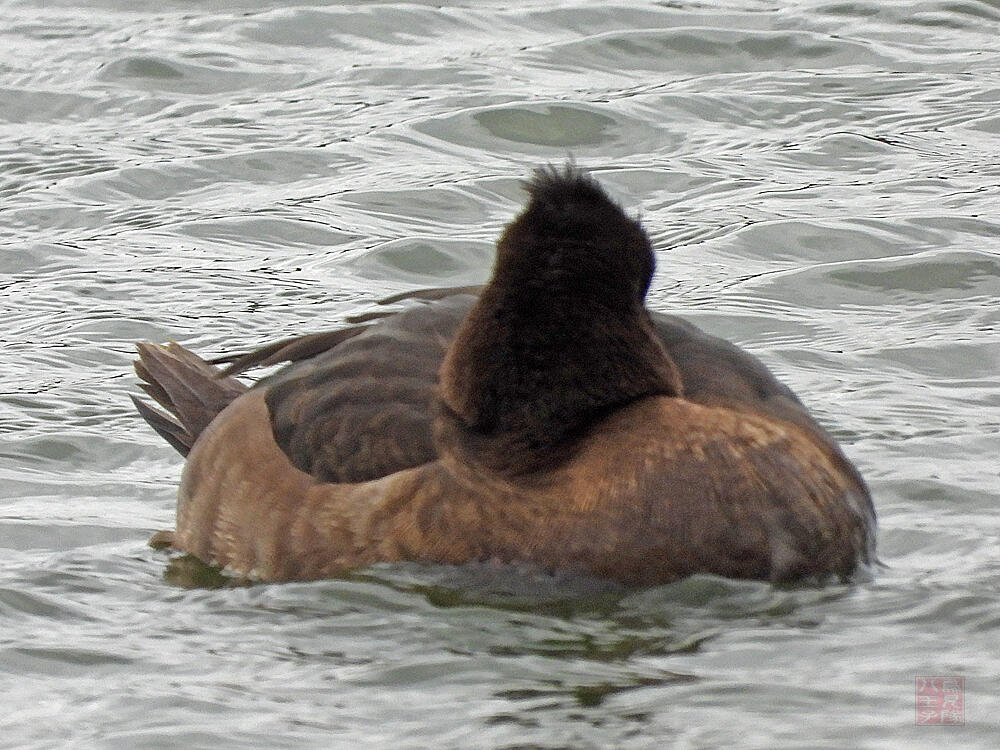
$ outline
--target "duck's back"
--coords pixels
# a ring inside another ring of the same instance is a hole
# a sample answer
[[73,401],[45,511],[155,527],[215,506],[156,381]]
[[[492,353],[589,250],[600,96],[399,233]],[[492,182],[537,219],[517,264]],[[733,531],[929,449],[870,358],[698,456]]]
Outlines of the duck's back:
[[433,393],[440,365],[448,345],[463,317],[476,301],[472,295],[456,295],[380,319],[363,332],[310,359],[292,363],[277,374],[262,381],[257,387],[265,389],[275,440],[296,467],[324,482],[360,482],[377,478],[429,462],[435,457],[431,434]]
[[[431,301],[379,320],[364,331],[311,358],[292,363],[256,386],[265,389],[276,441],[295,466],[324,482],[357,482],[375,479],[432,461],[437,457],[432,438],[433,396],[443,358],[458,327],[477,299],[473,294],[458,294]],[[727,407],[790,421],[807,429],[832,448],[836,447],[789,388],[777,380],[760,360],[726,340],[710,335],[680,317],[652,312],[653,327],[680,373],[684,398],[698,404]]]

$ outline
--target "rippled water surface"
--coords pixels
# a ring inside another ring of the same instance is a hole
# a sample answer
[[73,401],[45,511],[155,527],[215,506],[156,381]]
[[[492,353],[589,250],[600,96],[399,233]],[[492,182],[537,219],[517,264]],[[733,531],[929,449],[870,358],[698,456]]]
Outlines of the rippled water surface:
[[[996,747],[1000,731],[1000,386],[1000,207],[1000,6],[995,1],[909,2],[430,3],[58,2],[0,0],[0,480],[0,695],[0,746],[18,748],[828,748]],[[145,546],[150,531],[171,526],[180,461],[132,412],[131,342],[173,338],[209,354],[340,323],[385,296],[413,288],[474,283],[488,274],[493,238],[523,200],[518,181],[535,165],[572,154],[632,210],[641,212],[659,251],[651,307],[680,314],[758,354],[798,392],[868,477],[880,516],[882,568],[870,583],[792,590],[704,577],[633,593],[509,571],[383,567],[337,581],[242,588],[183,588],[163,555]],[[965,678],[966,726],[915,726],[915,680],[922,675]]]

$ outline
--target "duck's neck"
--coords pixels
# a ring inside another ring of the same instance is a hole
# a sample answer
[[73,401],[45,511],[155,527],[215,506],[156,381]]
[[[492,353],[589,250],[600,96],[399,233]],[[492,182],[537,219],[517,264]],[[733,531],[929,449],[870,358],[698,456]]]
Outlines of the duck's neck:
[[648,315],[641,302],[615,306],[602,302],[599,290],[510,284],[508,280],[494,280],[460,327],[442,365],[439,382],[436,436],[442,451],[460,451],[464,460],[505,475],[527,474],[566,458],[589,428],[611,412],[641,398],[657,395],[680,396],[679,373],[657,338]]

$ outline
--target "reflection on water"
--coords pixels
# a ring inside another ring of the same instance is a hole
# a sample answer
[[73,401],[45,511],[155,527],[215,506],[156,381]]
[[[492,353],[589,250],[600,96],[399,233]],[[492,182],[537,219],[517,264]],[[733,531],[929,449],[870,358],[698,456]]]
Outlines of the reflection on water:
[[538,111],[521,108],[512,108],[489,110],[477,113],[473,118],[490,136],[509,141],[570,149],[580,146],[604,143],[610,139],[608,132],[616,124],[614,119],[580,108],[561,106],[547,106]]
[[[103,0],[84,9],[65,3],[4,3],[5,32],[0,50],[0,402],[3,570],[0,574],[0,685],[10,685],[2,733],[12,747],[160,748],[313,747],[573,748],[994,746],[998,730],[998,558],[1000,248],[997,44],[1000,10],[986,2],[900,4],[868,2],[568,4],[269,4],[238,0],[204,6]],[[384,566],[310,584],[235,586],[208,567],[146,547],[151,530],[171,527],[179,461],[136,417],[129,402],[132,341],[176,339],[205,353],[229,351],[368,314],[375,301],[413,288],[473,284],[487,277],[496,232],[522,202],[520,182],[532,166],[572,156],[647,224],[660,256],[650,306],[681,315],[756,352],[798,392],[870,479],[880,517],[882,567],[870,581],[850,586],[782,588],[701,576],[644,592],[520,569]],[[914,727],[914,679],[926,675],[966,677],[966,727]]]

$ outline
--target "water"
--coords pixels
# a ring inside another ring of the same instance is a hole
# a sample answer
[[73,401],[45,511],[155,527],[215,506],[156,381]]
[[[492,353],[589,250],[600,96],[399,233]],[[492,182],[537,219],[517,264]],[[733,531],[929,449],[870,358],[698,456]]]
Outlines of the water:
[[[0,1],[0,340],[0,548],[0,746],[16,748],[833,748],[996,747],[1000,726],[999,388],[1000,260],[1000,6],[995,2],[632,3],[307,4]],[[175,338],[202,352],[217,352],[340,323],[386,295],[414,288],[477,282],[488,273],[492,240],[523,199],[518,183],[534,165],[569,155],[592,170],[625,205],[642,213],[660,256],[650,306],[681,315],[756,352],[799,392],[869,478],[880,516],[882,568],[872,582],[814,590],[701,578],[635,593],[498,571],[383,567],[344,580],[244,588],[182,588],[163,555],[144,546],[150,531],[171,526],[180,461],[132,412],[131,342]],[[915,727],[915,678],[930,675],[965,677],[966,726]]]

